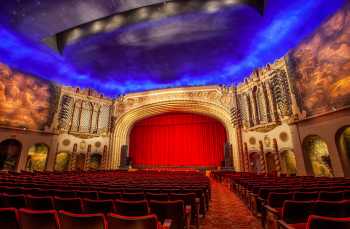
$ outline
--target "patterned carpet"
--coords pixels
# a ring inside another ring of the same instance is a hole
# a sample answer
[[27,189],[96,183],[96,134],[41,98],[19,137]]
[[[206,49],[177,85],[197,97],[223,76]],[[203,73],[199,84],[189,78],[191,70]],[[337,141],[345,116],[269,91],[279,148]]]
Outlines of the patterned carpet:
[[200,229],[262,229],[260,222],[253,216],[245,205],[241,202],[239,198],[226,187],[224,185],[217,182],[211,179],[212,189],[212,199],[209,210],[205,218],[201,221]]

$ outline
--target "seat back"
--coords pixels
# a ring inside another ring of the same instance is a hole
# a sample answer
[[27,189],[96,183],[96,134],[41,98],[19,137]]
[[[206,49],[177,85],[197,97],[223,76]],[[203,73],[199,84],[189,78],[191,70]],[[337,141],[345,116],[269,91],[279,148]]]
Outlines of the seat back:
[[52,210],[54,209],[53,198],[50,196],[35,196],[27,195],[26,198],[26,207],[33,210]]
[[4,207],[15,208],[19,209],[20,208],[24,208],[26,206],[25,195],[21,194],[3,194],[3,203]]
[[146,198],[149,202],[151,200],[166,201],[168,200],[168,194],[166,193],[146,193]]
[[122,194],[121,192],[107,192],[101,191],[98,193],[99,199],[111,199],[115,200],[116,199],[120,199]]
[[122,198],[125,200],[133,201],[137,201],[144,200],[145,198],[145,196],[143,192],[136,192],[134,193],[124,193],[122,194]]
[[67,190],[56,190],[55,192],[55,196],[63,198],[75,198],[77,196],[75,191]]
[[294,192],[293,199],[293,200],[298,201],[306,201],[317,200],[318,198],[319,193],[318,191],[315,191],[311,192]]
[[63,198],[54,196],[54,205],[56,210],[63,210],[68,211],[74,213],[82,213],[83,211],[83,207],[82,202],[80,198]]
[[350,218],[341,218],[325,217],[312,215],[310,216],[309,216],[306,228],[309,229],[331,229],[329,228],[338,229],[349,229],[350,227]]
[[78,197],[83,199],[87,198],[88,199],[97,199],[98,197],[98,195],[96,191],[78,191],[76,192],[77,196]]
[[314,207],[313,215],[314,214],[319,216],[338,217],[343,217],[345,213],[344,210],[344,206],[342,201],[316,201]]
[[3,229],[19,229],[19,217],[16,208],[0,208],[0,228]]
[[165,219],[171,219],[172,221],[172,228],[184,228],[185,224],[185,219],[184,202],[181,200],[176,200],[174,201],[150,201],[150,206],[151,212],[152,214],[156,214],[159,220],[163,223]]
[[126,216],[144,216],[149,214],[149,211],[148,204],[146,200],[138,201],[130,201],[120,200],[116,200],[115,203],[115,212],[118,214]]
[[141,216],[135,217],[131,217],[123,216],[115,214],[108,214],[107,219],[108,227],[111,228],[117,228],[138,229],[157,229],[158,222],[157,220],[157,216],[153,214],[154,215]]
[[55,210],[35,210],[23,209],[19,209],[19,220],[20,228],[23,229],[59,229],[59,223],[57,213]]
[[60,229],[75,229],[79,228],[90,229],[103,229],[107,228],[104,216],[103,214],[77,214],[71,213],[64,211],[60,210],[62,211],[59,211],[59,214],[61,225]]
[[98,200],[84,199],[83,202],[84,209],[85,213],[101,213],[105,214],[114,212],[115,210],[113,200]]
[[314,206],[315,201],[296,201],[286,200],[288,201],[284,201],[282,213],[282,218],[285,222],[289,224],[302,223],[306,223],[309,215],[313,212]]
[[293,200],[293,194],[292,192],[280,193],[276,192],[272,192],[268,194],[267,205],[274,208],[281,208],[283,205],[284,201],[289,200]]
[[319,194],[319,200],[330,201],[339,201],[343,200],[344,196],[344,195],[343,191],[330,192],[326,191],[320,191]]

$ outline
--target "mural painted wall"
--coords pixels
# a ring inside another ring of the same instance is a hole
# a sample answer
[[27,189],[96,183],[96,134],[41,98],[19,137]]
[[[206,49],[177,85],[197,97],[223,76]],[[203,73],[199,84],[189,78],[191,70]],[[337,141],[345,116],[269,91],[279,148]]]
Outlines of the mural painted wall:
[[339,108],[350,105],[350,3],[348,3],[317,30],[313,36],[306,40],[290,53],[291,69],[294,73],[295,81],[295,87],[300,98],[301,109],[305,111],[308,116],[321,114]]
[[45,81],[17,71],[4,64],[0,63],[0,125],[39,130],[43,130],[45,126],[50,123],[52,114],[55,108],[55,90],[53,85]]

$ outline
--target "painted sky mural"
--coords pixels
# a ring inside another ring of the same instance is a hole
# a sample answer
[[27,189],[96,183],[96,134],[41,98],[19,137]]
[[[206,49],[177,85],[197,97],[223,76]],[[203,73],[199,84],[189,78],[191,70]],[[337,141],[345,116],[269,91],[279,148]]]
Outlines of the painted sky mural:
[[254,70],[281,57],[312,33],[326,20],[344,5],[347,0],[324,0],[314,1],[296,0],[292,1],[280,0],[267,1],[266,9],[263,16],[250,7],[242,5],[219,8],[210,8],[206,11],[193,12],[169,17],[158,18],[101,33],[68,46],[61,55],[42,44],[42,38],[70,28],[73,22],[84,22],[115,13],[116,6],[111,5],[111,1],[79,0],[45,1],[19,1],[5,0],[6,4],[0,9],[0,60],[12,67],[61,84],[93,88],[106,95],[113,97],[130,92],[178,86],[189,86],[213,84],[230,84],[240,82]]
[[301,99],[301,108],[309,115],[315,115],[344,107],[350,105],[350,3],[339,11],[319,28],[315,34],[303,42],[289,55],[293,66],[292,67],[295,73],[295,84]]
[[47,82],[26,74],[19,72],[8,67],[7,65],[0,63],[0,125],[4,125],[14,127],[39,130],[44,129],[44,126],[48,123],[54,104],[52,101],[53,93],[53,86]]

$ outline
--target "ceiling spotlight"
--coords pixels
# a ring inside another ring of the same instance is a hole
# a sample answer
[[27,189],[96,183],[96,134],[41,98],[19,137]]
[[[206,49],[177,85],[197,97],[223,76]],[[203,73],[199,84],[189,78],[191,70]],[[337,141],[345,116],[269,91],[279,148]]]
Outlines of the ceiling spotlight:
[[110,32],[124,24],[125,19],[124,17],[120,15],[115,15],[117,16],[114,16],[110,19],[105,28],[105,31]]
[[103,30],[104,23],[101,22],[101,21],[97,21],[93,23],[90,29],[90,32],[95,33],[97,33]]
[[217,1],[212,1],[208,2],[205,6],[206,11],[210,13],[212,13],[217,12],[220,8],[220,3]]

